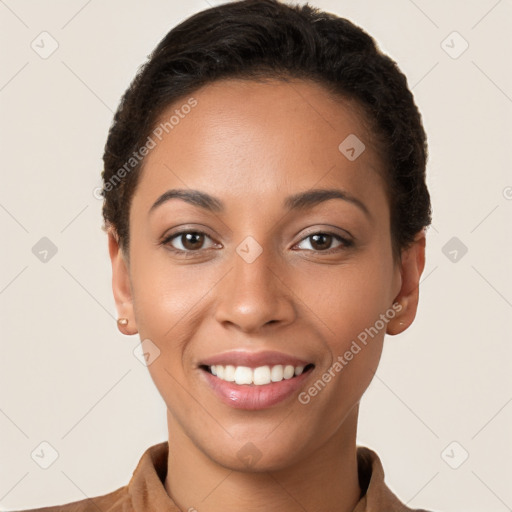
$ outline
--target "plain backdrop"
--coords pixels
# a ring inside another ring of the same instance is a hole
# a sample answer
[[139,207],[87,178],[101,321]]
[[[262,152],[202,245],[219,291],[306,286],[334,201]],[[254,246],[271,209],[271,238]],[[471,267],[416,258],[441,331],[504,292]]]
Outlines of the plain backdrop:
[[[144,365],[132,354],[140,339],[122,336],[117,330],[106,235],[101,230],[101,202],[94,193],[100,182],[103,148],[111,119],[122,94],[147,55],[172,27],[196,12],[218,3],[211,0],[126,2],[0,0],[0,91],[1,157],[0,220],[2,239],[0,275],[1,338],[0,365],[0,506],[2,511],[54,505],[104,494],[127,484],[144,449],[167,438],[165,407]],[[512,73],[510,68],[512,8],[511,0],[389,0],[317,0],[309,3],[348,18],[369,32],[405,73],[423,116],[429,142],[428,182],[434,207],[433,226],[428,232],[427,257],[416,321],[402,336],[387,337],[380,368],[362,401],[358,442],[376,450],[383,461],[387,483],[407,505],[435,510],[500,512],[512,509],[510,460],[512,456],[511,320],[512,316],[512,179],[510,154],[512,137]],[[46,470],[33,454],[42,448],[56,457]]]

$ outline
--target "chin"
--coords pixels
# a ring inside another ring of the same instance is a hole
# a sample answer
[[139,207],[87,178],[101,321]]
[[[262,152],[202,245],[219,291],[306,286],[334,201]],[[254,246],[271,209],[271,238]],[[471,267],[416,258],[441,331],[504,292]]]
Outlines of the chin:
[[218,438],[203,445],[203,453],[212,461],[230,470],[251,473],[273,472],[283,470],[298,463],[305,455],[305,441],[299,434],[296,438],[288,432],[284,435],[272,435],[265,434],[260,436],[252,435],[248,432],[236,440],[232,438],[227,438],[220,444]]

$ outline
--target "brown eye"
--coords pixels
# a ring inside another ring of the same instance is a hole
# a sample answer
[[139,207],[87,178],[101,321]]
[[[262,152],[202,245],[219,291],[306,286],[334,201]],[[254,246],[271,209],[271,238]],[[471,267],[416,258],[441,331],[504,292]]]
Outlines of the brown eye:
[[187,233],[180,235],[182,243],[185,249],[192,250],[201,248],[204,242],[204,234],[198,233],[192,232],[194,233]]
[[329,249],[333,239],[332,235],[320,233],[310,236],[310,238],[312,241],[311,246],[316,250],[322,250]]
[[163,241],[163,244],[169,246],[171,250],[179,253],[192,252],[196,252],[204,248],[207,239],[210,240],[212,239],[205,233],[197,231],[182,231],[172,235]]
[[[338,235],[333,233],[323,232],[319,232],[308,235],[298,245],[302,245],[305,241],[309,241],[310,248],[304,247],[299,247],[308,251],[329,252],[337,252],[352,246],[353,242]],[[332,248],[333,242],[337,242],[337,244]]]

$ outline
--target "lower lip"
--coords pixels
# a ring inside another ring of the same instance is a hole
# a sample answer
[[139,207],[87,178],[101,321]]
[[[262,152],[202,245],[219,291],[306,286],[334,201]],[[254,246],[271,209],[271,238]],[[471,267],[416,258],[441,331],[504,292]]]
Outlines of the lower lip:
[[255,410],[268,408],[286,399],[292,395],[302,386],[305,379],[307,379],[313,368],[301,375],[264,385],[240,385],[222,380],[205,370],[201,370],[209,385],[222,402],[234,408],[250,410]]

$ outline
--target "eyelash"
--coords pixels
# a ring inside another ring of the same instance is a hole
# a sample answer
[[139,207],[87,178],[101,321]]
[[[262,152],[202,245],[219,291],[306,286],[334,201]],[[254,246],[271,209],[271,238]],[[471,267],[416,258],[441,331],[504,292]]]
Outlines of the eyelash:
[[[299,245],[303,241],[316,235],[325,235],[330,236],[339,241],[342,245],[332,249],[323,250],[305,249],[309,252],[314,252],[322,254],[329,254],[350,248],[354,245],[354,242],[343,237],[335,233],[327,231],[317,231],[309,234],[299,241]],[[177,249],[170,244],[171,241],[182,236],[187,234],[204,235],[211,239],[206,232],[195,230],[182,230],[184,231],[177,232],[164,239],[161,244],[168,247],[169,250],[179,255],[193,255],[196,254],[208,249],[186,250]]]

